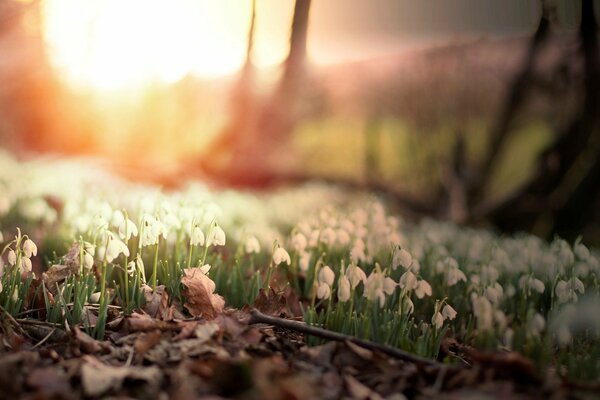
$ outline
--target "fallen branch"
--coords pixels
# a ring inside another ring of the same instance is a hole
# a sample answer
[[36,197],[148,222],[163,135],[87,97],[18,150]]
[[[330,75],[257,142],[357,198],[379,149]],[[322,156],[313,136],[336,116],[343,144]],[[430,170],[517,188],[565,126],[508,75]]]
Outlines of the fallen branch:
[[462,366],[449,366],[434,360],[418,356],[391,346],[383,345],[364,340],[351,336],[317,327],[311,326],[301,322],[268,316],[255,309],[250,312],[251,316],[248,324],[257,324],[262,323],[279,327],[330,340],[345,342],[350,342],[364,348],[371,350],[378,351],[392,357],[405,361],[425,366],[431,366],[447,368],[462,368]]

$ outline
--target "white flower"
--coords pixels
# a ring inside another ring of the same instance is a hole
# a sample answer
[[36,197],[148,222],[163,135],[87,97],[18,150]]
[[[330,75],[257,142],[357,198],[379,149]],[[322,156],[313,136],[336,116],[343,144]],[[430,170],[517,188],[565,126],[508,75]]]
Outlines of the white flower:
[[393,258],[392,266],[395,270],[398,266],[402,265],[401,266],[407,269],[411,266],[412,262],[412,257],[410,253],[406,250],[401,248],[399,250],[395,252]]
[[426,296],[431,296],[432,294],[432,289],[430,285],[427,281],[423,280],[419,280],[416,287],[415,292],[415,296],[416,294],[417,298],[421,299]]
[[260,251],[260,244],[257,238],[253,236],[249,238],[248,238],[245,243],[245,252],[248,254],[256,253],[257,255]]
[[319,271],[318,275],[318,279],[319,283],[325,283],[330,286],[332,286],[335,279],[335,274],[333,270],[328,266],[323,266]]
[[353,246],[350,253],[352,262],[357,263],[358,261],[362,261],[366,259],[366,255],[365,253],[366,247],[364,241],[361,239],[356,239],[353,244]]
[[219,225],[215,225],[211,231],[209,232],[209,236],[207,240],[207,243],[212,246],[224,246],[226,243],[226,236],[224,231]]
[[345,302],[349,300],[351,295],[351,291],[350,282],[347,276],[343,274],[339,277],[338,284],[338,298],[340,302]]
[[274,264],[277,266],[283,262],[287,263],[289,266],[291,263],[291,259],[289,254],[285,249],[281,247],[277,247],[273,253],[272,259]]
[[3,243],[4,241],[4,237],[1,231],[0,232],[0,243]]
[[134,222],[129,219],[122,218],[124,219],[121,222],[118,227],[119,235],[122,239],[128,241],[131,237],[132,236],[137,237],[138,235],[138,231],[137,227]]
[[0,292],[1,294],[3,290],[3,286],[1,280],[0,282]]
[[127,272],[129,276],[133,277],[134,274],[136,269],[136,265],[134,261],[130,261],[127,266]]
[[348,232],[344,229],[338,229],[337,232],[337,239],[338,243],[342,246],[346,246],[351,242],[351,238]]
[[499,329],[499,330],[503,330],[506,328],[507,322],[507,318],[504,312],[500,310],[495,310],[494,313],[494,319]]
[[446,304],[443,308],[441,312],[441,314],[444,318],[445,319],[452,320],[456,317],[457,313],[450,305]]
[[529,331],[528,333],[533,336],[539,336],[541,333],[545,328],[546,324],[546,322],[544,318],[541,314],[537,313],[536,313],[533,317],[529,323]]
[[540,294],[544,292],[545,288],[544,283],[540,280],[531,276],[522,276],[519,280],[519,287],[523,290],[530,294],[532,289]]
[[399,281],[399,286],[403,289],[408,290],[412,290],[416,288],[418,283],[416,275],[409,270],[408,269],[401,277]]
[[436,312],[432,318],[431,321],[432,325],[435,326],[436,330],[439,330],[443,325],[444,318],[440,312]]
[[119,239],[113,236],[111,236],[108,243],[106,247],[105,257],[107,262],[111,262],[115,259],[121,254],[123,254],[128,257],[130,253],[127,245]]
[[28,239],[26,239],[22,247],[24,255],[28,258],[29,258],[33,255],[34,256],[36,256],[38,250],[36,245],[32,240]]
[[319,240],[323,243],[330,245],[334,244],[336,240],[336,233],[331,227],[327,227],[322,231],[320,235]]
[[93,256],[87,252],[84,252],[83,259],[83,267],[87,270],[89,271],[93,266],[94,262]]
[[491,330],[493,325],[493,309],[491,304],[487,298],[482,296],[474,296],[472,301],[473,305],[473,313],[477,319],[477,323],[478,329],[483,330],[481,331]]
[[499,304],[499,303],[502,298],[503,294],[503,290],[502,286],[498,283],[497,282],[492,286],[490,286],[486,288],[484,294],[486,298],[488,298],[489,301],[495,305]]
[[15,266],[17,257],[15,251],[11,249],[8,254],[8,262],[11,266]]
[[205,241],[205,238],[203,233],[199,226],[195,226],[192,231],[190,239],[190,244],[193,246],[199,245],[200,246],[204,245]]
[[32,269],[32,263],[30,259],[26,257],[22,257],[20,261],[20,270],[23,272],[30,272]]
[[460,281],[466,282],[466,277],[464,273],[458,268],[451,268],[447,273],[447,280],[446,280],[448,287],[453,286],[459,282]]
[[414,304],[410,298],[411,297],[406,296],[402,299],[402,303],[401,312],[406,312],[407,315],[412,314],[414,311]]
[[394,291],[396,287],[396,282],[390,278],[386,277],[384,273],[376,270],[371,273],[367,279],[365,286],[364,296],[372,301],[379,300],[380,307],[383,307],[385,303],[385,295],[391,295]]
[[305,235],[299,232],[292,237],[292,248],[299,253],[304,251],[306,248],[308,243]]
[[121,226],[125,219],[125,217],[122,211],[120,210],[115,210],[112,215],[112,217],[110,223],[112,226],[117,228]]
[[348,278],[350,282],[352,289],[356,288],[361,281],[365,285],[367,281],[367,277],[364,271],[358,266],[354,264],[350,264],[346,270],[345,274]]
[[317,297],[320,299],[327,299],[330,297],[331,293],[331,287],[325,283],[324,282],[318,284],[317,293]]
[[299,264],[300,270],[305,272],[308,271],[310,262],[312,255],[310,252],[304,252],[300,254]]
[[163,232],[163,226],[158,219],[153,216],[149,214],[145,214],[142,218],[140,240],[141,246],[149,246],[158,244],[159,237]]

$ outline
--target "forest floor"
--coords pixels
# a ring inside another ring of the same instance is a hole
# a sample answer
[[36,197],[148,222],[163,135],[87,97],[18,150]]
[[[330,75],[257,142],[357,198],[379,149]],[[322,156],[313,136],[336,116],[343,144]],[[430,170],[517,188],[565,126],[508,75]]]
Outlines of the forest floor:
[[241,310],[229,309],[212,320],[185,318],[176,305],[168,306],[168,296],[164,291],[161,296],[154,295],[142,310],[126,317],[116,308],[112,308],[105,341],[97,341],[80,329],[54,325],[31,318],[16,319],[2,312],[0,363],[0,398],[43,399],[116,398],[168,399],[216,398],[285,399],[335,399],[476,398],[480,399],[597,398],[599,385],[584,385],[539,375],[530,360],[511,352],[482,353],[462,346],[447,337],[440,353],[453,353],[462,363],[453,365],[433,361],[426,364],[407,361],[350,342],[329,341],[317,346],[307,346],[303,335],[293,330],[251,321],[251,311],[260,310],[266,315],[294,319],[290,314],[290,296],[262,292],[253,306]]

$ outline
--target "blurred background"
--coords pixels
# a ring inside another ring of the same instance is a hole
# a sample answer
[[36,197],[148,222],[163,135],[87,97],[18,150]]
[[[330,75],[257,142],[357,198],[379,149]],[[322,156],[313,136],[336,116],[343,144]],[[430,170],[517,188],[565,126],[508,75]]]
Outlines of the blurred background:
[[600,1],[480,0],[219,0],[0,0],[0,142],[3,149],[23,159],[46,155],[95,157],[110,169],[129,178],[174,187],[190,179],[202,179],[220,187],[266,188],[313,179],[381,193],[407,215],[446,218],[459,223],[493,226],[508,232],[526,230],[547,238],[557,234],[572,240],[582,233],[587,243],[600,244],[600,179],[598,18]]

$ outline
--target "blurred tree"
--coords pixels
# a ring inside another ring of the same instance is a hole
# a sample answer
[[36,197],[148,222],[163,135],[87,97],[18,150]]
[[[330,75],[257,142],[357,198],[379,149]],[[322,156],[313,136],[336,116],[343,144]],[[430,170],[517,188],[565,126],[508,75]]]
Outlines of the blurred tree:
[[218,177],[221,182],[243,185],[262,185],[278,177],[292,150],[289,144],[289,137],[297,118],[297,100],[302,83],[306,78],[306,44],[311,0],[296,0],[291,28],[289,53],[284,63],[281,77],[273,92],[264,100],[259,98],[253,91],[253,68],[251,63],[255,21],[255,1],[252,2],[252,15],[249,29],[246,61],[233,95],[231,118],[229,123],[207,150],[208,157],[204,157],[201,163],[202,169],[210,175]]

